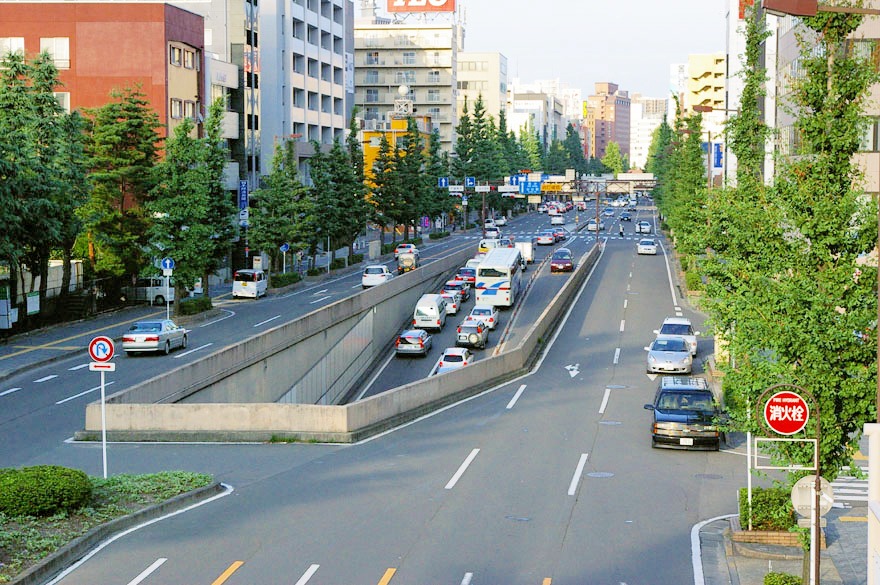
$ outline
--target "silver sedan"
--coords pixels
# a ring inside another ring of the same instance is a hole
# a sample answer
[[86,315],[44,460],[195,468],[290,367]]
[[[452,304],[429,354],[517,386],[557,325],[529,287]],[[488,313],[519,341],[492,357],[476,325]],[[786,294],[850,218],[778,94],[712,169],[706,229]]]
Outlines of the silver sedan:
[[683,337],[659,335],[650,346],[644,349],[648,351],[647,360],[647,373],[692,373],[692,357],[687,342]]
[[128,354],[135,352],[162,352],[167,355],[176,347],[185,348],[188,342],[186,329],[177,325],[172,320],[155,320],[135,322],[123,336],[123,350]]

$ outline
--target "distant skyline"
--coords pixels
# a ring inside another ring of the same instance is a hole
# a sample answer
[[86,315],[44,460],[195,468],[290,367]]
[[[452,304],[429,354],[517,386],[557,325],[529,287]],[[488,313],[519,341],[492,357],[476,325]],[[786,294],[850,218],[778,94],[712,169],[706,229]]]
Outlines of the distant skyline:
[[676,0],[672,3],[653,0],[628,0],[617,2],[606,0],[545,0],[541,2],[522,0],[458,0],[460,10],[465,10],[466,22],[464,50],[470,52],[499,52],[508,59],[508,79],[529,83],[537,80],[558,79],[581,91],[584,98],[593,93],[595,82],[615,82],[620,89],[650,97],[666,98],[670,95],[670,64],[687,62],[688,55],[722,52],[726,51],[726,22],[727,0]]

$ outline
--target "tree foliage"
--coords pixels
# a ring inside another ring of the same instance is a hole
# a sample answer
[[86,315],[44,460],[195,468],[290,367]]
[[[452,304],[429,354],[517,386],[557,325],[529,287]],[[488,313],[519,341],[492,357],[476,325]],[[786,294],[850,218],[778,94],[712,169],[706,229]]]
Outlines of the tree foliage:
[[602,164],[612,173],[615,175],[622,173],[624,168],[624,161],[619,146],[616,142],[612,141],[607,144],[605,155],[601,159]]

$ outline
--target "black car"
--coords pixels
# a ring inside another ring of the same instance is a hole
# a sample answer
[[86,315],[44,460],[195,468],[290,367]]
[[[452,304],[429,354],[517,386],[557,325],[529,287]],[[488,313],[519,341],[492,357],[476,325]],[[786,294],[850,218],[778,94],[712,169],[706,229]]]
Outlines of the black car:
[[662,447],[684,449],[700,449],[719,450],[723,441],[723,435],[718,425],[725,417],[705,379],[693,377],[663,377],[656,392],[653,403],[644,405],[644,408],[653,412],[652,430],[652,447]]
[[632,216],[630,212],[629,211],[626,211],[622,212],[619,219],[622,221],[632,221]]

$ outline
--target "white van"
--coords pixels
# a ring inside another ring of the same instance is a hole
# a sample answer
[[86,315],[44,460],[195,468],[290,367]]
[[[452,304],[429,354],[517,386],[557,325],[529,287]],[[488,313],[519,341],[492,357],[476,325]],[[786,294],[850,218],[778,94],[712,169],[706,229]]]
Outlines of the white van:
[[232,294],[232,298],[245,297],[256,298],[267,295],[268,281],[265,273],[261,270],[244,269],[236,271],[234,276]]
[[166,289],[165,277],[146,277],[142,278],[138,278],[133,286],[123,287],[122,292],[124,301],[143,302],[147,302],[151,304],[164,305],[166,301],[174,302],[174,282],[172,278]]
[[446,321],[447,313],[446,300],[439,294],[424,294],[418,301],[415,307],[412,323],[413,328],[441,330]]

